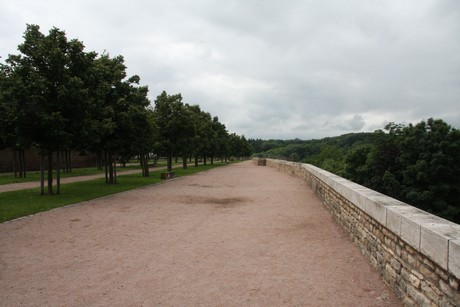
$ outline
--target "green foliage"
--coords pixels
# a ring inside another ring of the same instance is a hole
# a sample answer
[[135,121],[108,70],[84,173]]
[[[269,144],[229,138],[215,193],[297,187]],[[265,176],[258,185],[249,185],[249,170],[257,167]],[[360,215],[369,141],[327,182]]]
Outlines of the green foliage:
[[[18,46],[20,54],[8,56],[4,63],[0,63],[0,149],[10,147],[19,154],[21,170],[25,175],[24,150],[31,146],[39,147],[43,162],[47,156],[48,194],[53,194],[53,158],[56,152],[71,150],[95,154],[98,158],[98,167],[105,166],[107,183],[116,183],[116,160],[125,161],[134,156],[138,157],[145,176],[149,176],[148,161],[150,157],[165,153],[170,159],[170,169],[172,155],[182,156],[185,168],[188,157],[195,155],[197,162],[200,155],[206,162],[206,156],[213,158],[218,155],[226,159],[230,153],[228,130],[218,119],[200,110],[198,106],[190,106],[182,102],[182,96],[178,94],[170,96],[165,91],[156,98],[154,111],[150,106],[147,86],[140,86],[140,76],[127,76],[123,55],[112,57],[105,53],[86,52],[83,43],[75,39],[68,40],[64,31],[53,27],[46,36],[37,25],[27,25],[23,43]],[[232,152],[240,156],[250,156],[249,146],[239,146],[242,152]]]
[[278,158],[310,163],[412,205],[450,220],[460,223],[460,131],[451,127],[441,119],[430,119],[413,125],[406,125],[391,123],[387,124],[383,130],[378,130],[373,133],[357,133],[309,141],[253,140],[249,141],[256,150],[258,156]]

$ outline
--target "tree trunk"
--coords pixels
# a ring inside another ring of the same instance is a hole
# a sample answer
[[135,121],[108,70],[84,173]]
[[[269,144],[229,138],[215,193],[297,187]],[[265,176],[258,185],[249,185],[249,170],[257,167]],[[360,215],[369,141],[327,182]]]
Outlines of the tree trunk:
[[214,161],[214,155],[211,155],[210,160],[211,158],[210,164],[213,165]]
[[68,169],[69,173],[72,173],[72,163],[71,154],[71,150],[69,150],[67,151],[68,159]]
[[60,176],[61,160],[60,156],[62,155],[62,151],[58,150],[57,152],[56,163],[56,194],[60,194]]
[[25,166],[25,150],[20,148],[20,149],[16,150],[18,151],[19,165],[19,176],[20,178],[24,178],[26,177]]
[[148,158],[148,154],[144,153],[146,152],[141,152],[141,154],[139,156],[140,163],[142,171],[142,176],[145,177],[149,177],[149,171]]
[[145,156],[145,173],[146,173],[145,177],[149,177],[150,176],[149,169],[149,152],[148,152],[144,154]]
[[198,155],[195,155],[194,159],[195,161],[195,167],[198,167]]
[[21,149],[18,149],[19,166],[19,177],[22,178],[23,178],[23,171],[22,160]]
[[53,153],[50,149],[50,151],[48,151],[48,178],[47,184],[48,182],[47,190],[47,194],[49,195],[53,195]]
[[108,155],[108,175],[109,177],[108,182],[109,184],[113,184],[114,182],[114,169],[113,156],[111,152],[109,152]]
[[185,154],[182,158],[182,162],[183,166],[182,167],[183,169],[187,169],[187,157]]
[[139,160],[142,172],[142,176],[145,177],[145,172],[144,161],[142,151],[139,155]]
[[117,169],[116,165],[117,161],[115,153],[113,156],[114,157],[113,162],[113,176],[114,180],[113,183],[117,183]]
[[168,152],[167,163],[167,172],[171,172],[172,170],[172,162],[173,156],[172,158],[173,152],[171,148]]
[[107,151],[104,151],[104,165],[105,175],[105,179],[106,183],[109,183],[108,174],[108,156]]
[[23,163],[22,150],[20,149],[18,149],[19,166],[19,176],[20,178],[24,178],[24,167]]
[[13,167],[14,177],[17,178],[17,167],[16,169],[17,163],[17,150],[15,149],[13,149]]
[[98,151],[96,154],[96,166],[97,170],[102,170],[103,168],[103,155],[102,151]]
[[203,157],[203,165],[207,165],[207,158],[205,154]]
[[44,195],[44,154],[43,150],[41,150],[40,155],[41,158],[40,163],[40,185],[41,191],[40,195]]
[[22,149],[22,154],[23,168],[24,178],[26,178],[26,164],[25,155],[25,151],[26,150]]

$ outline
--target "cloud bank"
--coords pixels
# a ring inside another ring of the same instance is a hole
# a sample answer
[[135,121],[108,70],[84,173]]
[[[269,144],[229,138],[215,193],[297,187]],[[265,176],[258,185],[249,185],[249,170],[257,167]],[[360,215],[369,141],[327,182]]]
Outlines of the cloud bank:
[[68,37],[81,39],[90,50],[124,56],[130,74],[139,74],[142,84],[149,86],[151,102],[164,90],[171,94],[180,92],[188,103],[197,104],[220,119],[230,131],[253,138],[293,138],[308,139],[383,128],[386,122],[410,123],[431,117],[441,118],[456,127],[460,127],[460,2],[456,0],[382,1],[373,0],[319,1],[214,1],[208,0],[180,1],[90,1],[20,0],[12,1],[0,0],[2,26],[0,30],[0,54],[3,58],[9,53],[16,53],[16,46],[21,42],[26,23],[39,24],[44,33],[54,26],[66,31]]

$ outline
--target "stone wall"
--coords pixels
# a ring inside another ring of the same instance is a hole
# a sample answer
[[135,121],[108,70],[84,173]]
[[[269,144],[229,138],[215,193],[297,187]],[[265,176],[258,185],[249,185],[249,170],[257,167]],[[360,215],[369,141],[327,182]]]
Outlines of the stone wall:
[[[266,159],[265,165],[304,179],[322,200],[335,219],[350,235],[351,240],[357,245],[368,260],[382,275],[386,283],[393,289],[406,305],[435,306],[460,306],[459,280],[460,276],[460,226],[372,190],[311,165],[270,159]],[[258,159],[254,161],[259,164]]]

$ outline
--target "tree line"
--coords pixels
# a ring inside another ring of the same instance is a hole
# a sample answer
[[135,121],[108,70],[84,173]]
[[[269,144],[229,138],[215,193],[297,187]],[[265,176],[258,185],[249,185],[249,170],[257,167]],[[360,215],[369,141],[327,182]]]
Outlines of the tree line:
[[407,125],[390,123],[383,128],[372,133],[353,133],[335,137],[307,141],[295,140],[286,141],[276,140],[249,140],[257,155],[267,157],[280,158],[299,162],[310,163],[370,188],[419,208],[460,224],[460,130],[453,128],[441,119],[430,119],[414,124]]
[[[96,155],[98,166],[105,169],[106,183],[116,183],[116,161],[125,161],[134,156],[139,157],[143,176],[149,176],[148,161],[152,154],[166,156],[168,160],[168,172],[172,169],[173,156],[182,158],[183,168],[187,168],[187,159],[194,158],[196,166],[199,159],[212,163],[217,156],[225,161],[230,157],[247,157],[251,155],[251,148],[245,137],[228,132],[224,124],[198,106],[184,103],[180,94],[170,95],[163,91],[152,104],[148,97],[148,86],[140,86],[140,76],[127,76],[123,55],[112,57],[106,53],[87,52],[83,43],[76,39],[68,39],[64,31],[57,28],[50,29],[47,35],[41,33],[38,25],[27,25],[23,42],[18,46],[19,54],[9,55],[0,66],[0,148],[13,148],[15,165],[19,162],[19,176],[26,176],[24,151],[32,146],[38,149],[41,157],[41,194],[53,194],[53,165],[56,165],[56,193],[60,194],[60,173],[62,163],[65,169],[69,167],[71,150]],[[44,189],[45,171],[47,178],[47,190]]]

